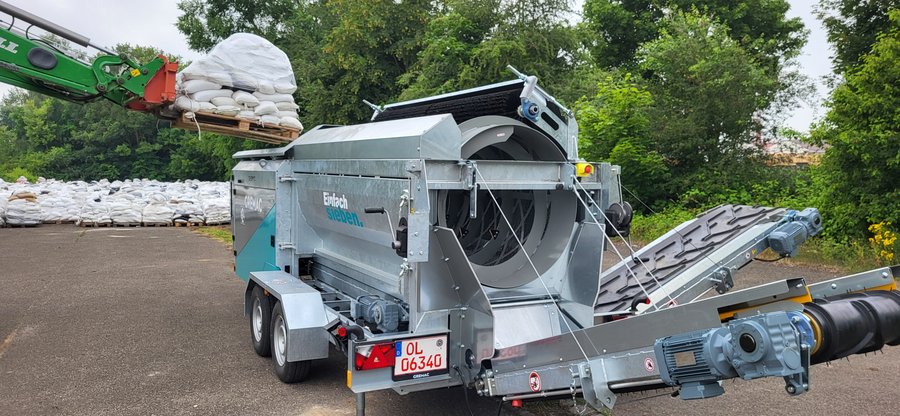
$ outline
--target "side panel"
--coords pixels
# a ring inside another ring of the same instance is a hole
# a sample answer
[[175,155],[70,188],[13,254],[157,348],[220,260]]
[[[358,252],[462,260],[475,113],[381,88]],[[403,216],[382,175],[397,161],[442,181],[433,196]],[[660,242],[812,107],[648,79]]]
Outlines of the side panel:
[[[267,215],[262,220],[255,231],[246,242],[243,248],[237,254],[235,260],[235,271],[239,278],[245,281],[248,279],[250,272],[259,271],[267,271],[280,270],[276,263],[274,237],[276,232],[275,221],[276,217],[274,209],[270,209]],[[234,246],[237,247],[236,241]]]
[[235,259],[235,270],[238,277],[245,281],[248,279],[248,273],[252,271],[260,271],[277,270],[275,237],[276,233],[276,183],[275,174],[282,161],[242,161],[233,170],[231,205],[233,242]]

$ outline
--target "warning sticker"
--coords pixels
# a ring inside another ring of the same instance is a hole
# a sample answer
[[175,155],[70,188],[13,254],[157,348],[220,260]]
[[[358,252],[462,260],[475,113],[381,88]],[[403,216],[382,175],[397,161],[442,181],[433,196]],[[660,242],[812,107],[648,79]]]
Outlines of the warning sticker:
[[530,373],[529,378],[529,386],[532,392],[539,392],[541,389],[541,381],[540,376],[534,371]]
[[655,370],[655,364],[651,357],[646,357],[644,361],[644,366],[646,370],[647,371],[651,373]]

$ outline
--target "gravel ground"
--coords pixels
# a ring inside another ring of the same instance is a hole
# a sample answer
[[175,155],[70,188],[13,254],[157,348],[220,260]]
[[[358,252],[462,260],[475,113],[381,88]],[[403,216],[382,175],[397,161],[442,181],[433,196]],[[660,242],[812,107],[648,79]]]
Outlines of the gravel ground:
[[[231,252],[220,243],[182,228],[75,228],[71,226],[46,226],[26,229],[0,229],[0,379],[0,414],[18,415],[45,414],[110,415],[147,414],[252,414],[353,415],[354,397],[344,384],[345,359],[339,354],[314,364],[310,381],[294,385],[281,384],[271,373],[269,360],[254,355],[248,339],[248,326],[242,315],[242,282],[233,276]],[[833,414],[892,415],[900,412],[900,402],[895,397],[900,380],[900,347],[872,357],[861,357],[812,369],[812,392],[793,399],[784,394],[780,379],[728,384],[726,396],[699,402],[685,402],[667,397],[622,396],[614,415],[675,414],[773,414],[814,415]],[[400,396],[390,391],[367,395],[368,415],[467,415],[462,389],[456,388]],[[813,281],[834,276],[831,272],[758,262],[738,274],[739,286],[763,283],[779,277],[803,276]],[[568,414],[570,407],[527,403],[523,414]],[[474,414],[497,414],[497,401],[468,396]]]

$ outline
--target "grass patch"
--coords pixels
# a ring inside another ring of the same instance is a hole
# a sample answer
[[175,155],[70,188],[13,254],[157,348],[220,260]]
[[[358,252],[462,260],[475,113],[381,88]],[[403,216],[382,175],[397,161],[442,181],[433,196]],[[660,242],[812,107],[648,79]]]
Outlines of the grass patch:
[[225,225],[221,225],[219,226],[214,226],[196,227],[192,229],[198,233],[223,243],[230,248],[233,246],[231,226]]

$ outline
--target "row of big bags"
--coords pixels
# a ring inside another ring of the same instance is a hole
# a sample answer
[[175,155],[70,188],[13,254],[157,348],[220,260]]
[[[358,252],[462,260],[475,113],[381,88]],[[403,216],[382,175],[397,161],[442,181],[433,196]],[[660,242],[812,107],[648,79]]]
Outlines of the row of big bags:
[[147,225],[168,224],[176,222],[213,225],[230,223],[230,185],[226,182],[210,182],[191,180],[180,182],[163,182],[146,179],[137,179],[111,182],[105,179],[88,183],[81,181],[68,182],[42,178],[33,184],[21,179],[13,183],[7,183],[0,179],[0,225],[35,225],[43,223],[65,223]]

